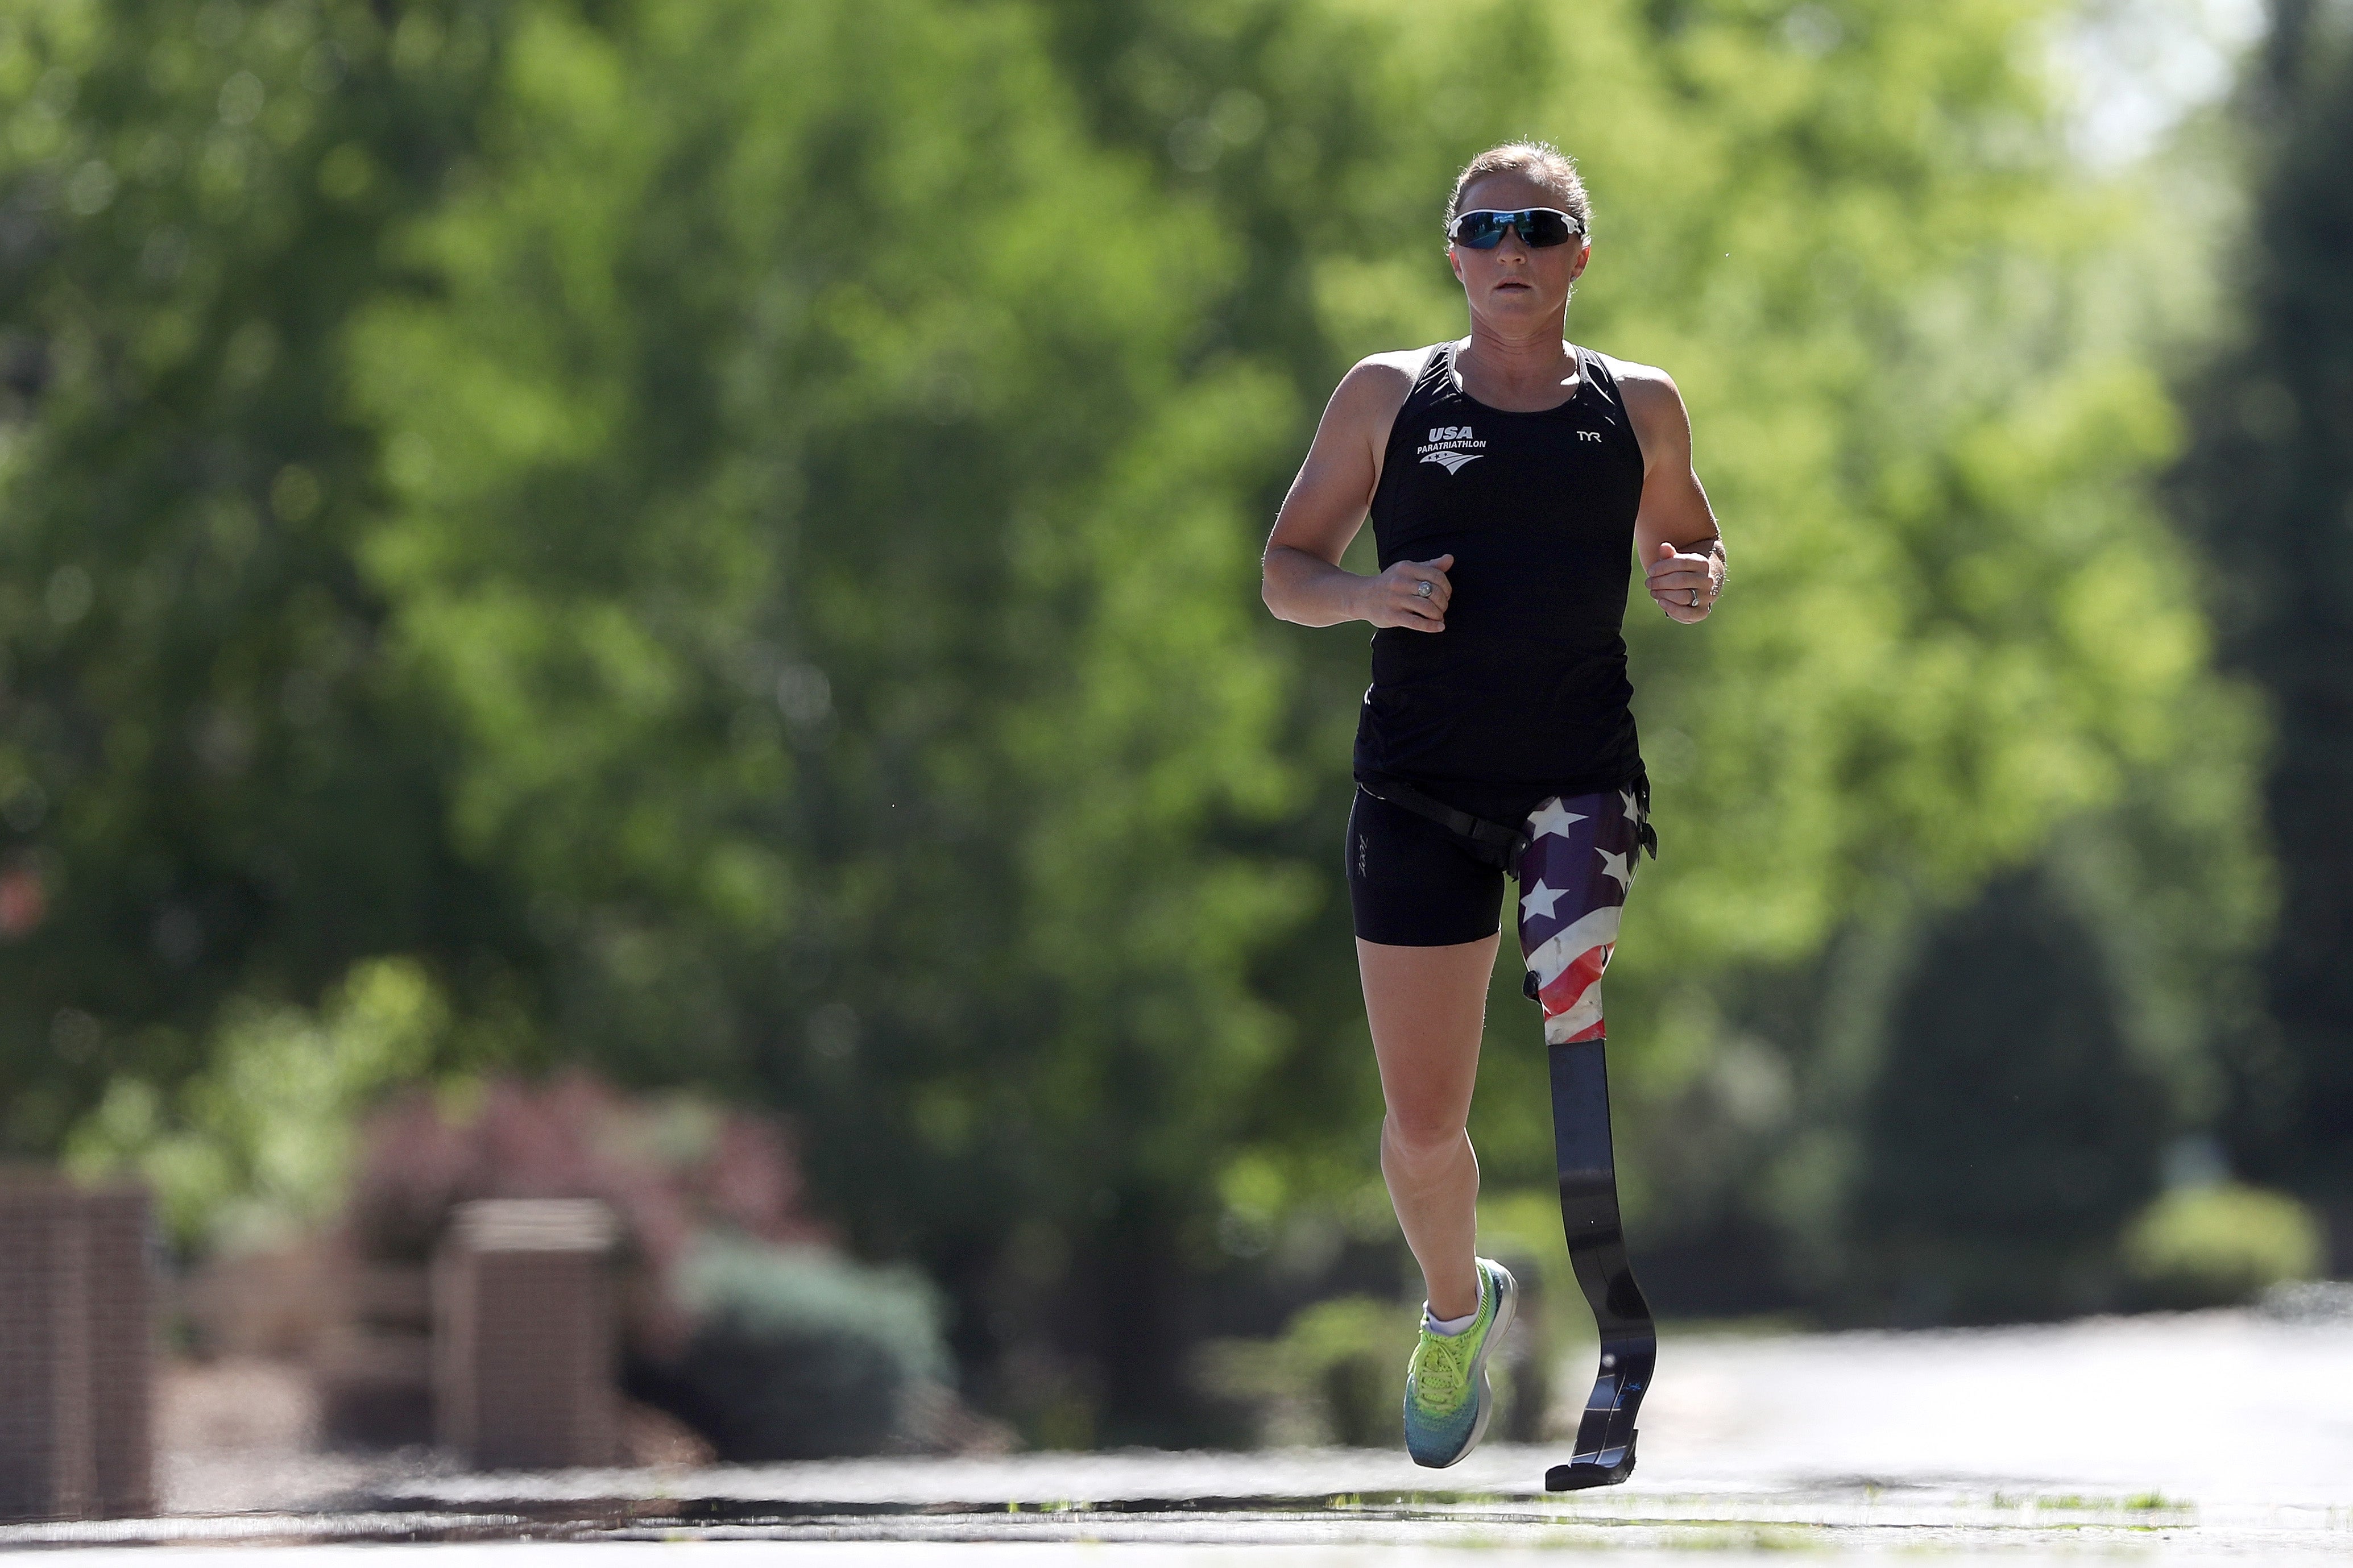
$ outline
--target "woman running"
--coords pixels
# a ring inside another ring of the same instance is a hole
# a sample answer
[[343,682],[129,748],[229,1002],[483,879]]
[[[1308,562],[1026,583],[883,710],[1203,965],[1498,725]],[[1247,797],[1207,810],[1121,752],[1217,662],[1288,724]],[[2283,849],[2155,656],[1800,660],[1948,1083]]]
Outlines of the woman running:
[[[1514,142],[1479,154],[1458,177],[1447,211],[1448,256],[1469,304],[1469,336],[1429,348],[1375,354],[1352,368],[1334,394],[1265,551],[1263,597],[1277,617],[1308,626],[1371,622],[1373,678],[1361,709],[1345,856],[1362,983],[1386,1104],[1380,1163],[1403,1233],[1425,1276],[1426,1309],[1403,1403],[1408,1451],[1425,1467],[1454,1465],[1482,1438],[1492,1406],[1485,1362],[1512,1320],[1517,1287],[1505,1268],[1475,1254],[1478,1165],[1466,1132],[1507,868],[1520,879],[1518,931],[1552,1044],[1604,1037],[1599,988],[1641,842],[1651,842],[1621,633],[1631,559],[1639,552],[1651,598],[1676,622],[1705,619],[1725,579],[1723,542],[1693,464],[1689,421],[1675,384],[1662,373],[1566,342],[1565,310],[1590,256],[1588,198],[1571,160],[1548,144]],[[1338,564],[1368,514],[1378,546],[1379,574],[1359,577]]]

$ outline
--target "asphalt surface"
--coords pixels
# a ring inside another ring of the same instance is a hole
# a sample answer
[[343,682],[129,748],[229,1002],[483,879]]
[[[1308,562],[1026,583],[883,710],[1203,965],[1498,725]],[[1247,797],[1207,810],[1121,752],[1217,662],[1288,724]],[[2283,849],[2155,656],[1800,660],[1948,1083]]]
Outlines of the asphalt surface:
[[1349,1450],[1022,1455],[998,1458],[847,1460],[788,1466],[477,1477],[417,1468],[275,1511],[0,1530],[0,1547],[77,1544],[79,1563],[175,1545],[237,1554],[266,1548],[277,1568],[383,1563],[386,1552],[430,1552],[436,1568],[747,1564],[752,1552],[816,1563],[1355,1564],[1556,1562],[1561,1549],[1600,1550],[1629,1564],[1709,1551],[1711,1562],[1786,1561],[1791,1549],[1838,1557],[2024,1563],[2114,1558],[2173,1563],[2294,1563],[2353,1557],[2353,1322],[2288,1323],[2251,1312],[2218,1312],[1997,1331],[1755,1338],[1664,1336],[1635,1478],[1620,1489],[1551,1497],[1540,1486],[1558,1449],[1491,1445],[1448,1472],[1419,1471],[1398,1454]]

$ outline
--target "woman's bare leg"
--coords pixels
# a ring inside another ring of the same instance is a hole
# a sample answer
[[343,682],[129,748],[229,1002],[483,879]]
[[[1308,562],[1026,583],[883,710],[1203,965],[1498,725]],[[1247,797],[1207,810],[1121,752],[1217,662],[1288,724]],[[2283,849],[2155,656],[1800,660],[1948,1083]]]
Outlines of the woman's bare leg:
[[1501,933],[1477,942],[1434,947],[1356,943],[1363,987],[1387,1107],[1380,1148],[1383,1173],[1404,1234],[1425,1276],[1427,1300],[1433,1316],[1454,1319],[1478,1310],[1481,1291],[1474,1262],[1478,1169],[1467,1132],[1467,1116],[1474,1088],[1486,994]]

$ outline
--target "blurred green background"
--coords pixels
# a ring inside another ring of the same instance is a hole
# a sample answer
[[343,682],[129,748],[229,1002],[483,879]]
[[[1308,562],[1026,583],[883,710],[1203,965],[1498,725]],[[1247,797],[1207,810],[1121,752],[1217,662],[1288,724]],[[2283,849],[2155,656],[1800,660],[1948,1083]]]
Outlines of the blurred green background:
[[[1571,335],[1677,376],[1731,550],[1731,592],[1704,628],[1630,616],[1637,703],[1665,845],[1631,904],[1609,989],[1630,1224],[1662,1312],[1903,1325],[2228,1301],[2353,1256],[2353,9],[2291,0],[2261,16],[2193,0],[5,0],[0,46],[0,1138],[13,1156],[146,1173],[187,1259],[276,1243],[340,1211],[362,1117],[391,1089],[579,1070],[782,1117],[817,1215],[862,1259],[919,1268],[936,1289],[965,1397],[1043,1444],[1229,1438],[1205,1342],[1363,1337],[1342,1298],[1407,1291],[1374,1160],[1378,1106],[1337,868],[1364,634],[1275,625],[1256,599],[1257,551],[1327,392],[1355,357],[1461,330],[1438,226],[1452,170],[1493,140],[1544,135],[1579,158],[1598,216]],[[1502,966],[1473,1129],[1499,1215],[1551,1182],[1537,1019]]]

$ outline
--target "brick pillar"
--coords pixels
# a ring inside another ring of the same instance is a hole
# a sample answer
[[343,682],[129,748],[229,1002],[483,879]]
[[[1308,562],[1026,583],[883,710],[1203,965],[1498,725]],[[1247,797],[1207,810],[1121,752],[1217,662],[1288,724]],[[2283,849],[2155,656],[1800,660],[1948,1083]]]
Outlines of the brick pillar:
[[77,1519],[91,1512],[96,1489],[90,1414],[87,1233],[79,1194],[54,1178],[31,1173],[0,1177],[0,1520]]
[[137,1517],[154,1512],[152,1413],[154,1373],[154,1327],[149,1196],[143,1189],[125,1184],[81,1194],[90,1297],[89,1330],[90,1403],[96,1511],[104,1517]]
[[0,1520],[68,1519],[152,1513],[153,1281],[149,1246],[149,1201],[144,1190],[125,1185],[85,1192],[46,1172],[0,1175]]
[[485,1200],[459,1205],[436,1263],[433,1287],[436,1439],[480,1469],[541,1468],[609,1464],[618,1457],[617,1352],[609,1259],[615,1226],[601,1203],[568,1200]]

